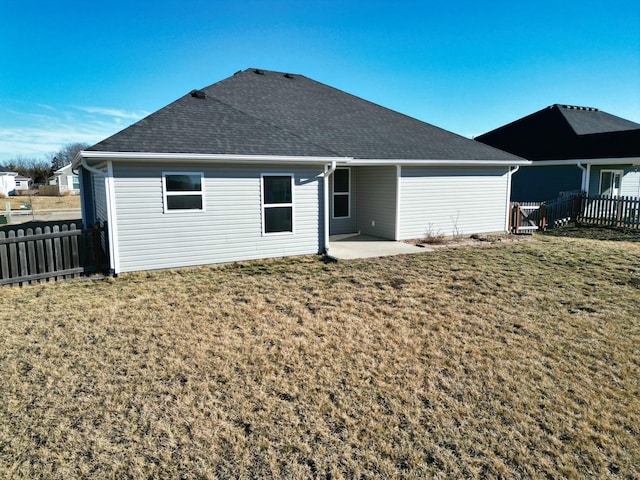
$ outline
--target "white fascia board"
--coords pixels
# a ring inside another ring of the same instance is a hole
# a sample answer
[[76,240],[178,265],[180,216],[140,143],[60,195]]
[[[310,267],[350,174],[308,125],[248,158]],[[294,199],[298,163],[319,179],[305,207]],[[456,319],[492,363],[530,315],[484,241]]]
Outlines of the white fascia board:
[[623,157],[619,158],[600,158],[580,159],[558,160],[547,160],[533,161],[531,165],[534,166],[551,166],[574,165],[582,164],[583,165],[598,165],[621,164],[632,164],[636,165],[640,164],[640,157]]
[[81,162],[82,158],[92,161],[152,161],[173,162],[178,161],[199,163],[241,163],[264,164],[275,163],[286,164],[290,163],[307,164],[327,164],[335,161],[339,166],[506,166],[531,165],[531,160],[448,160],[426,159],[355,159],[351,157],[324,157],[300,156],[250,155],[243,155],[176,153],[119,152],[81,151],[74,161],[74,167]]
[[336,161],[340,162],[350,160],[346,157],[330,157],[296,156],[254,155],[201,154],[185,153],[158,153],[136,152],[113,152],[81,151],[74,161],[74,163],[80,163],[82,158],[92,161],[102,161],[107,160],[115,162],[124,161],[176,162],[176,161],[196,163],[233,163],[256,164],[267,164],[271,163],[286,164],[294,163],[303,164],[315,164],[324,165]]
[[527,166],[532,164],[532,162],[524,159],[520,160],[449,160],[427,159],[352,159],[346,161],[345,165],[352,166],[501,166],[505,167],[514,166]]

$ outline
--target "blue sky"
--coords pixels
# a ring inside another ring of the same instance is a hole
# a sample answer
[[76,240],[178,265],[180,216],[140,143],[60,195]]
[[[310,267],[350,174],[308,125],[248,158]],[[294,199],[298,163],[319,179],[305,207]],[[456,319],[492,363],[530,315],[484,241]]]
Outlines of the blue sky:
[[98,142],[192,90],[220,81],[236,71],[253,67],[301,74],[470,138],[555,103],[594,107],[640,123],[640,1],[573,1],[376,1],[333,1],[273,0],[235,1],[159,0],[147,2],[127,0],[60,1],[0,0],[0,163],[19,156],[40,158],[70,142]]

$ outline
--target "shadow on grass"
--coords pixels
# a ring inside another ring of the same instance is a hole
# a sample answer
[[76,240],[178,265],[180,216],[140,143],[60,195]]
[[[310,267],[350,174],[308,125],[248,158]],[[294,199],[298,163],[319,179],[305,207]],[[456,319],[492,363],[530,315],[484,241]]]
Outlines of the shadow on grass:
[[570,225],[568,226],[546,231],[543,235],[559,237],[567,237],[599,240],[614,241],[640,242],[640,230],[624,228],[584,225]]

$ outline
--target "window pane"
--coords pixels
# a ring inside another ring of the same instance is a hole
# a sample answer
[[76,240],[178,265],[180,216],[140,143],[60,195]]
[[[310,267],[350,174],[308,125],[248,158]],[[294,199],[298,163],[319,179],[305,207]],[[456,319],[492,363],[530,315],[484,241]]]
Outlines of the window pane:
[[166,192],[192,191],[201,191],[201,175],[166,175]]
[[263,176],[264,185],[264,203],[267,204],[288,203],[292,203],[291,180],[291,176]]
[[202,195],[167,195],[167,209],[170,210],[193,209],[202,210]]
[[286,232],[292,232],[292,207],[272,207],[264,209],[265,219],[265,233]]
[[349,169],[336,169],[334,173],[334,192],[339,193],[349,193]]
[[608,194],[609,191],[611,186],[611,172],[602,172],[601,175],[601,181],[600,194]]
[[343,217],[349,217],[349,195],[334,195],[333,199],[334,199],[334,218]]

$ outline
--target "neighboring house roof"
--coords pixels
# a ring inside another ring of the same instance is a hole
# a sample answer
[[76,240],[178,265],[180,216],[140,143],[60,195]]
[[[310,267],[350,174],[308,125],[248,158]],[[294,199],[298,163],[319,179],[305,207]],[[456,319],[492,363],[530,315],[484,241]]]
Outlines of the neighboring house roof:
[[523,162],[520,158],[372,103],[303,76],[249,68],[201,90],[195,90],[131,126],[88,149],[95,152],[132,152],[241,155],[304,156],[390,160],[413,159],[495,161]]
[[18,177],[18,173],[14,172],[11,172],[7,171],[8,172],[0,172],[0,175],[5,176],[9,176]]
[[73,175],[72,168],[72,164],[68,164],[54,171],[54,176],[53,176],[49,178],[54,178],[55,176],[64,175]]
[[496,147],[531,160],[551,160],[640,157],[640,124],[588,107],[580,107],[555,104],[477,137],[477,141]]

